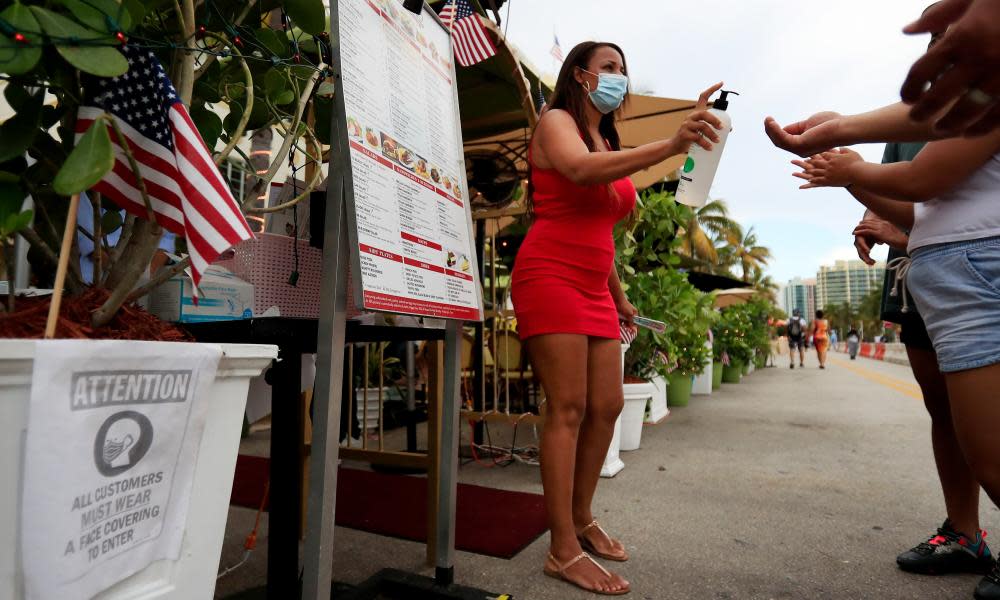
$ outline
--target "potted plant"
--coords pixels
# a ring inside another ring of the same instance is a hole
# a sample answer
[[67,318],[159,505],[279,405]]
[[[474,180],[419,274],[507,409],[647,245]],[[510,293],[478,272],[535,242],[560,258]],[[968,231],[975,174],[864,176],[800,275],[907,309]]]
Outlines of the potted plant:
[[[232,152],[243,156],[252,175],[240,203],[246,212],[263,212],[257,200],[296,146],[307,160],[322,160],[321,138],[328,132],[310,127],[305,108],[323,109],[323,101],[312,101],[326,72],[315,36],[323,34],[325,15],[323,0],[266,3],[273,17],[260,24],[257,3],[140,2],[132,1],[53,2],[18,0],[0,10],[5,29],[0,37],[0,73],[13,115],[0,125],[0,250],[8,280],[14,282],[16,265],[8,252],[16,235],[30,244],[29,260],[38,287],[51,287],[61,258],[65,276],[57,289],[76,310],[64,312],[54,335],[65,337],[135,337],[138,311],[131,304],[192,264],[187,257],[140,285],[157,252],[163,226],[154,210],[149,185],[164,181],[147,178],[112,106],[105,113],[90,84],[126,75],[131,69],[125,51],[153,52],[188,112],[216,165],[224,165]],[[115,593],[129,596],[150,592],[153,579],[171,584],[177,597],[209,597],[214,589],[249,379],[277,358],[274,346],[227,346],[208,399],[210,408],[198,457],[181,559],[168,566],[156,565],[116,586]],[[35,342],[23,339],[0,339],[0,357],[9,413],[21,416],[6,420],[6,439],[19,439],[25,426]],[[135,212],[123,217],[119,205],[90,192],[91,207],[80,203],[80,195],[96,186],[112,169],[129,173],[135,183]],[[0,323],[10,337],[42,337],[19,309],[13,284]],[[81,211],[89,211],[94,225],[85,234],[95,248],[91,276],[81,270],[76,220]],[[262,165],[259,153],[248,153],[237,146],[253,130],[270,150],[272,129],[284,132],[282,149]],[[12,540],[17,530],[17,486],[12,486],[0,517],[0,527]],[[18,481],[23,458],[18,446],[5,454],[4,475]],[[0,597],[17,597],[16,578],[0,579]],[[155,325],[144,336],[156,340],[183,335]],[[10,573],[18,572],[14,553],[0,553],[0,567]],[[91,124],[79,119],[86,106]],[[22,309],[44,312],[37,303]],[[307,183],[316,186],[321,170]],[[174,250],[186,250],[183,238]],[[121,163],[116,167],[116,142]],[[294,203],[309,196],[307,189]]]
[[712,353],[713,367],[712,374],[712,389],[716,390],[721,388],[722,380],[724,372],[724,368],[729,359],[722,344],[719,339],[718,335],[713,330],[712,343]]
[[706,343],[706,333],[709,329],[715,316],[712,306],[714,299],[712,295],[701,292],[688,282],[685,277],[673,285],[676,293],[669,305],[670,316],[665,334],[671,364],[668,380],[670,386],[669,401],[670,406],[686,406],[690,399],[694,378],[704,373],[710,360],[711,352]]
[[720,320],[715,331],[715,337],[724,352],[723,363],[728,358],[728,364],[724,364],[722,382],[727,383],[739,383],[742,377],[745,366],[753,355],[753,349],[750,344],[749,336],[752,324],[749,314],[743,307],[745,305],[733,305],[723,309]]
[[[643,316],[667,322],[672,318],[663,308],[671,306],[680,283],[686,284],[686,277],[674,270],[679,261],[676,251],[680,243],[677,233],[688,212],[688,208],[677,203],[671,193],[647,191],[640,196],[637,207],[637,218],[633,228],[621,227],[616,231],[616,244],[619,249],[623,283],[631,300]],[[665,339],[648,331],[641,331],[640,338],[626,357],[625,372],[635,393],[628,396],[638,403],[647,389],[638,385],[649,381],[654,388],[644,411],[646,423],[658,423],[670,415],[667,403],[668,394],[667,369],[662,358],[667,345]],[[637,404],[630,414],[639,412]]]

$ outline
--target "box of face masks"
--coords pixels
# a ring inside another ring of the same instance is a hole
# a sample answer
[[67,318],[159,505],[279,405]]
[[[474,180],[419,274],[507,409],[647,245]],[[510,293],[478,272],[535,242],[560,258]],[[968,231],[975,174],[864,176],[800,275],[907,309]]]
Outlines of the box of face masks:
[[172,278],[152,292],[148,298],[148,310],[159,318],[167,321],[188,323],[214,321],[245,319],[253,317],[254,295],[254,286],[236,277],[231,271],[212,264],[203,274],[198,297],[196,302],[193,296],[193,285],[188,275],[180,274]]

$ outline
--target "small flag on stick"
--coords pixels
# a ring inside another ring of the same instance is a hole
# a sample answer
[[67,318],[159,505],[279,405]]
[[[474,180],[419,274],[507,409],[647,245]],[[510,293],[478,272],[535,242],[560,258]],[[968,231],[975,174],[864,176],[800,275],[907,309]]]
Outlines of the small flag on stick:
[[468,0],[454,0],[443,8],[439,16],[445,25],[451,30],[457,63],[464,67],[472,66],[495,55],[496,49],[480,17],[475,11]]

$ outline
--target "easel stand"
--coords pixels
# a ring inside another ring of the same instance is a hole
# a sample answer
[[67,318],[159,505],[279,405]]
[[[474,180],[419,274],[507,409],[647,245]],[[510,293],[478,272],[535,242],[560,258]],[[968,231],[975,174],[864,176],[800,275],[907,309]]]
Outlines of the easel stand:
[[[331,595],[339,438],[344,370],[344,354],[348,293],[355,293],[358,306],[363,306],[361,291],[363,276],[358,251],[355,180],[347,128],[348,124],[344,87],[340,2],[330,0],[331,63],[335,87],[331,132],[331,144],[324,229],[323,279],[321,289],[317,343],[317,371],[314,389],[313,426],[303,567],[302,598],[308,600],[328,600]],[[430,507],[436,516],[437,530],[433,534],[435,576],[432,580],[390,570],[381,572],[364,586],[372,595],[348,595],[352,598],[380,598],[462,600],[485,600],[507,596],[454,587],[455,529],[461,386],[462,320],[447,320],[441,382],[442,400],[437,416],[438,440],[429,440],[429,445],[438,444],[438,462],[427,466],[437,472],[437,487]],[[453,70],[449,79],[456,126],[460,127],[457,109],[458,99]],[[455,189],[467,190],[463,167],[457,166]],[[347,283],[348,264],[356,276],[357,288],[349,291]],[[461,163],[461,137],[458,128],[454,142]],[[468,228],[471,233],[471,216],[466,203],[465,212]],[[473,270],[468,281],[478,281],[478,270]],[[481,297],[477,295],[478,313],[482,317]],[[360,6],[377,10],[372,2]],[[351,593],[366,593],[360,589]]]

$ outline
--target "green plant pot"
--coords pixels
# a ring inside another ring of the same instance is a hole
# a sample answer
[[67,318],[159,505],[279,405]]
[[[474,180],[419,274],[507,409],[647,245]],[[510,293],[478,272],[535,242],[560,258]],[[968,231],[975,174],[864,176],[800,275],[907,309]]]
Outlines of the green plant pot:
[[668,406],[675,407],[683,407],[688,405],[691,397],[693,382],[693,376],[674,373],[667,376],[669,384],[668,393]]
[[742,375],[747,377],[750,373],[750,363],[744,363],[742,367]]
[[719,361],[713,363],[713,367],[712,376],[713,374],[712,389],[717,390],[721,388],[724,367],[723,362]]
[[737,361],[731,361],[731,365],[724,366],[722,380],[723,383],[739,383],[743,375],[744,367],[744,363]]

